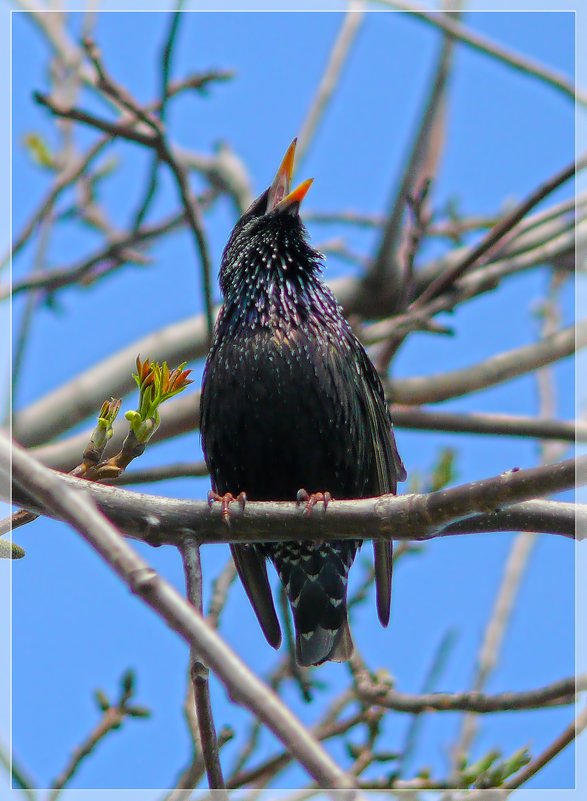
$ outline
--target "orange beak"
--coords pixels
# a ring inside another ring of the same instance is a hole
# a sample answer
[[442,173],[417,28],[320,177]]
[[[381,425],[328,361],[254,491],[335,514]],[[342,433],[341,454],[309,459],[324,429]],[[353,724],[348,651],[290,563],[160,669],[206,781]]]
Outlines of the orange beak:
[[267,206],[267,212],[271,211],[275,208],[285,209],[295,204],[300,205],[314,179],[308,179],[304,181],[296,188],[290,192],[291,178],[293,173],[293,169],[297,139],[294,139],[288,148],[285,154],[269,191]]

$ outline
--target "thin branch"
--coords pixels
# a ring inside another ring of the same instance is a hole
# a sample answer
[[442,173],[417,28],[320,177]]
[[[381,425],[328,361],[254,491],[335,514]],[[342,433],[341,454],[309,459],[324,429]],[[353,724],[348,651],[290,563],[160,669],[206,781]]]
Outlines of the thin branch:
[[214,628],[218,628],[220,622],[220,618],[226,602],[229,591],[236,577],[236,569],[233,558],[229,557],[224,568],[212,585],[212,594],[206,618],[207,622]]
[[419,408],[390,406],[395,428],[435,431],[445,431],[483,435],[527,437],[564,442],[587,442],[587,424],[578,422],[536,418],[502,414],[487,414],[479,413],[463,414]]
[[[201,544],[226,542],[239,543],[286,541],[300,539],[373,539],[424,540],[481,530],[513,530],[503,523],[515,515],[517,503],[587,484],[587,455],[555,464],[522,470],[514,469],[497,476],[430,493],[398,496],[387,495],[376,498],[347,501],[332,501],[326,513],[303,514],[296,502],[248,502],[244,511],[235,504],[231,509],[229,527],[217,508],[209,509],[207,502],[164,498],[101,485],[58,473],[52,474],[61,485],[83,489],[93,498],[104,515],[128,536],[156,544],[179,544],[187,537],[196,538]],[[14,490],[12,502],[36,512],[53,515],[52,507],[45,507],[23,488]],[[552,532],[573,539],[574,533],[568,526],[568,504],[554,504],[554,509],[562,508],[563,525],[558,525],[556,512],[546,521]],[[577,539],[587,536],[587,531],[579,524],[585,521],[587,507],[577,506]],[[537,507],[538,514],[529,516],[532,525],[539,522],[544,507]],[[23,450],[14,444],[15,452]]]
[[85,154],[68,163],[58,175],[51,188],[42,200],[21,231],[14,239],[12,249],[12,258],[14,258],[26,243],[38,225],[46,215],[48,210],[53,207],[62,192],[82,176],[93,161],[113,139],[109,136],[104,136],[96,141]]
[[[18,486],[25,487],[46,507],[69,522],[112,568],[133,593],[137,595],[191,646],[195,646],[237,702],[243,704],[264,722],[322,788],[352,788],[355,781],[342,772],[317,741],[269,688],[256,677],[187,601],[143,560],[96,509],[87,493],[76,492],[62,485],[58,476],[45,468],[20,448],[12,447],[13,479]],[[6,466],[10,463],[11,445],[5,434],[0,433],[0,464]]]
[[538,187],[527,198],[499,220],[497,224],[484,236],[479,244],[460,262],[455,265],[446,273],[441,275],[429,284],[413,303],[411,308],[420,308],[452,286],[469,268],[475,264],[501,241],[526,215],[530,210],[561,185],[587,166],[587,153],[577,160],[572,162]]
[[[433,653],[431,661],[422,683],[420,698],[433,695],[434,699],[443,694],[434,691],[445,669],[450,656],[453,652],[456,639],[456,630],[452,628],[445,631]],[[424,719],[419,711],[412,718],[405,734],[403,747],[399,750],[401,755],[397,773],[404,776],[415,751],[424,723]],[[361,684],[356,681],[357,693],[361,693]],[[360,678],[366,678],[369,674],[363,673]],[[395,688],[391,688],[389,692],[396,694]],[[366,700],[364,695],[361,700]]]
[[101,719],[98,724],[86,739],[74,749],[70,759],[62,771],[53,782],[47,801],[56,801],[61,795],[63,790],[77,772],[84,760],[93,753],[98,744],[112,732],[118,730],[127,716],[126,710],[119,706],[111,706],[104,711]]
[[129,94],[125,89],[113,81],[105,70],[96,47],[91,40],[85,39],[85,46],[98,71],[100,88],[110,97],[130,111],[152,131],[148,134],[140,132],[132,123],[119,123],[106,121],[87,112],[58,105],[49,98],[37,92],[34,96],[37,102],[50,110],[53,114],[66,119],[72,119],[103,131],[114,137],[120,137],[153,149],[162,161],[166,162],[173,173],[202,266],[208,336],[212,335],[213,321],[211,279],[211,263],[202,221],[200,208],[196,198],[191,193],[186,169],[176,158],[171,147],[163,133],[163,129],[159,121],[149,115]]
[[14,786],[14,790],[20,790],[28,801],[37,801],[37,796],[34,788],[39,786],[38,782],[32,778],[15,757],[13,749],[11,754],[0,742],[0,763],[8,775]]
[[377,704],[402,713],[419,714],[424,712],[465,711],[480,714],[536,709],[573,704],[580,693],[587,691],[587,673],[576,677],[567,678],[533,690],[511,691],[493,694],[485,694],[479,691],[422,693],[416,694],[403,693],[384,685],[379,686],[366,677],[362,677],[357,689],[361,699],[372,704]]
[[[165,123],[167,104],[170,94],[170,77],[173,57],[182,14],[184,0],[178,0],[176,9],[172,14],[168,35],[163,48],[161,59],[161,84],[160,101],[157,106],[157,111],[161,123]],[[154,152],[151,163],[150,172],[144,197],[134,217],[132,228],[133,232],[139,229],[145,219],[156,193],[159,162],[159,154]]]
[[[479,692],[484,689],[491,674],[495,669],[499,659],[505,634],[513,613],[521,584],[529,564],[530,557],[537,543],[537,538],[534,532],[524,532],[515,538],[506,561],[501,581],[484,634],[478,656],[476,670],[472,686],[473,690]],[[478,730],[478,718],[469,712],[462,720],[460,735],[453,751],[453,763],[456,768],[469,753]],[[552,417],[556,415],[552,381],[552,371],[548,367],[537,371],[539,411],[542,417]],[[551,276],[549,295],[543,309],[542,342],[545,337],[554,335],[560,322],[560,316],[556,310],[556,291],[560,284],[559,277]],[[549,448],[542,448],[541,463],[545,464],[557,458],[551,442]]]
[[577,90],[572,82],[565,76],[545,67],[541,64],[531,59],[513,52],[472,31],[463,25],[452,21],[449,17],[438,13],[425,11],[421,7],[403,0],[377,0],[381,5],[390,6],[408,14],[415,19],[419,19],[443,31],[455,39],[478,51],[498,60],[507,65],[556,89],[566,96],[583,105],[587,105],[587,95]]
[[[553,268],[558,269],[557,265],[560,260],[571,260],[574,270],[574,260],[575,246],[579,247],[587,242],[587,222],[583,221],[576,228],[561,233],[539,247],[514,257],[507,257],[491,261],[463,276],[451,290],[428,302],[425,306],[412,308],[403,313],[370,325],[363,332],[363,341],[369,343],[379,342],[390,337],[402,339],[412,330],[426,330],[432,318],[442,312],[450,312],[463,303],[486,292],[495,290],[505,278],[537,266],[551,264]],[[457,260],[447,258],[443,261],[448,270]],[[352,302],[341,292],[340,299]],[[421,274],[419,270],[415,278]]]
[[[199,739],[210,789],[224,789],[225,785],[219,757],[218,744],[212,710],[209,686],[209,671],[196,647],[192,645],[190,649],[190,675],[192,679],[199,734]],[[186,582],[186,591],[188,600],[201,616],[202,612],[202,575],[199,548],[198,542],[186,540],[179,549],[181,554]]]

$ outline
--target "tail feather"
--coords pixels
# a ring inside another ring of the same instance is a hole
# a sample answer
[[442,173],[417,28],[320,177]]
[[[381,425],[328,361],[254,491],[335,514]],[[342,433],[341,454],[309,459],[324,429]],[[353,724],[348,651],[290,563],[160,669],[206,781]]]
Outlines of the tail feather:
[[324,543],[303,542],[281,543],[272,545],[268,554],[274,562],[288,595],[293,614],[296,633],[296,657],[299,664],[304,666],[320,664],[325,661],[347,661],[353,653],[353,645],[347,618],[346,602],[348,573],[356,552],[356,543],[348,541],[334,542]]
[[318,665],[326,661],[343,662],[347,661],[351,658],[354,648],[349,625],[346,619],[339,629],[335,631],[325,629],[319,626],[314,631],[307,633],[296,632],[296,658],[299,665],[304,666]]

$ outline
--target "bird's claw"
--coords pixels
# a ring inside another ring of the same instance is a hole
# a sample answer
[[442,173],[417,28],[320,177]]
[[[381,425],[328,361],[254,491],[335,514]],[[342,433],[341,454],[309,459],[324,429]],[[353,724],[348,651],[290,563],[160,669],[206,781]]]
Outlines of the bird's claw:
[[323,503],[324,511],[326,511],[328,505],[332,499],[331,492],[318,492],[310,494],[303,488],[298,491],[296,498],[296,501],[298,505],[305,503],[304,515],[310,515],[314,506],[319,503]]
[[247,499],[245,492],[241,492],[235,497],[230,493],[226,493],[223,495],[218,494],[213,490],[208,491],[208,504],[211,509],[214,502],[221,502],[221,515],[224,522],[228,525],[230,524],[229,513],[229,508],[231,503],[239,503],[243,512]]

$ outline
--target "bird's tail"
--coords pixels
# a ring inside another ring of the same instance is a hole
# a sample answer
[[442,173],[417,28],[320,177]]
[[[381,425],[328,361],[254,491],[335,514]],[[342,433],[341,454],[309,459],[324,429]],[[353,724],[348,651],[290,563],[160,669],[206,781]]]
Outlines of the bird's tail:
[[331,541],[322,543],[308,542],[291,542],[274,544],[271,555],[286,590],[292,610],[296,632],[296,659],[301,666],[316,665],[328,660],[335,661],[347,661],[354,650],[348,622],[346,601],[348,572],[355,556],[357,544],[349,540],[342,542]]

